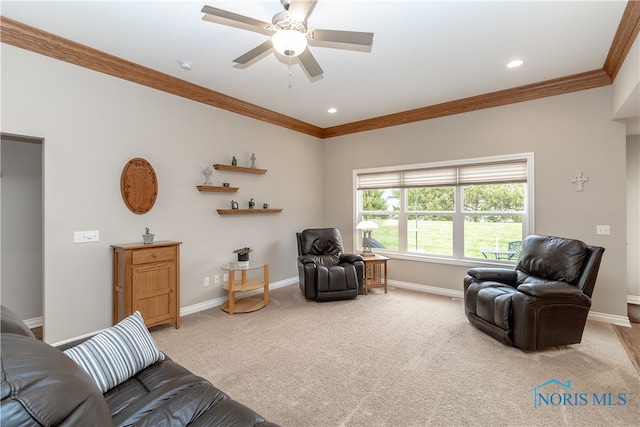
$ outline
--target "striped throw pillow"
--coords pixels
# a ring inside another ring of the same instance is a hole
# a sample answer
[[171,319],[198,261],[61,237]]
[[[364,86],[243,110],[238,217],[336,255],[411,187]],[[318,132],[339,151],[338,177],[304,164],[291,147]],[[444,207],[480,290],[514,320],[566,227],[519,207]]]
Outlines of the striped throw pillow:
[[96,335],[90,339],[72,348],[65,350],[64,353],[82,367],[97,384],[103,393],[130,378],[141,370],[154,363],[164,359],[164,355],[157,348],[145,325],[141,314],[137,310],[135,313],[124,319],[116,325]]

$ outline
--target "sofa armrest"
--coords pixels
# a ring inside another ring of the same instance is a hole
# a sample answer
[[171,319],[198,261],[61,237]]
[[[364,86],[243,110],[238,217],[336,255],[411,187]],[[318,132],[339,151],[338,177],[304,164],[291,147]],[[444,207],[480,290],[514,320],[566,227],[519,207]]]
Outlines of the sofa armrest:
[[516,280],[517,278],[517,274],[514,270],[502,268],[472,268],[467,271],[467,274],[477,281],[493,281],[502,283],[510,285],[515,287]]

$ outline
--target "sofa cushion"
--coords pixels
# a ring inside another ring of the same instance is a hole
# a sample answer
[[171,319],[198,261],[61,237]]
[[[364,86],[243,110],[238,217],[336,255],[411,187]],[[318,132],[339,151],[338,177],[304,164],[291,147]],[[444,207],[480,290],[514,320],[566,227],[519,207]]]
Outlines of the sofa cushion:
[[1,425],[42,425],[81,426],[98,425],[103,426],[112,425],[111,415],[102,394],[94,382],[79,366],[57,349],[37,340],[19,335],[2,333],[1,337],[2,385],[1,389],[0,420]]
[[164,355],[157,348],[145,325],[141,315],[137,310],[135,313],[124,319],[116,325],[96,335],[90,339],[72,348],[65,350],[64,353],[82,367],[96,383],[103,393],[128,379],[141,370],[156,362],[164,359]]
[[573,283],[580,275],[583,262],[587,254],[587,245],[578,240],[549,236],[532,235],[525,238],[522,250],[516,270],[521,270],[527,275],[541,277],[547,280],[563,281],[569,283]]

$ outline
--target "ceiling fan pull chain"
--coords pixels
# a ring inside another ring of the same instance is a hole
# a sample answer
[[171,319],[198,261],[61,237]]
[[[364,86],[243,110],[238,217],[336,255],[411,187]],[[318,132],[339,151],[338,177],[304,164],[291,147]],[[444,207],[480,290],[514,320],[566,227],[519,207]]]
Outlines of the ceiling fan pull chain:
[[289,78],[288,87],[290,88],[293,86],[292,79],[291,59],[291,56],[289,56],[288,59],[288,68],[289,68],[288,72]]

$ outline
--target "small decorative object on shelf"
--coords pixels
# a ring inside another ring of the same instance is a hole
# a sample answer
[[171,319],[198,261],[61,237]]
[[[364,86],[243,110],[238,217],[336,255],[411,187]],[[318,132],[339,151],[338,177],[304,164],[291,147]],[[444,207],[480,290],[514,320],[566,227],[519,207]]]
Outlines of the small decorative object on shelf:
[[237,210],[238,208],[238,203],[236,201],[232,200],[231,203],[231,209],[233,210]]
[[234,166],[238,165],[237,164],[237,160],[235,156],[233,156],[232,159],[231,165]]
[[253,209],[255,205],[255,201],[254,203],[253,199],[252,197],[248,203],[249,209]]
[[153,244],[154,234],[150,233],[150,229],[148,227],[146,228],[145,229],[145,234],[142,235],[144,244]]
[[268,203],[264,203],[263,205],[263,209],[267,209],[269,208],[269,204]]
[[227,182],[224,182],[223,185],[223,187],[228,187],[231,185]]
[[250,159],[251,159],[251,168],[256,168],[255,163],[256,158],[254,153],[252,153],[252,155]]
[[243,247],[245,248],[240,248],[233,251],[233,253],[236,253],[238,262],[248,262],[249,260],[249,253],[253,250],[249,247]]
[[206,169],[203,170],[203,174],[205,175],[205,181],[203,185],[211,185],[210,177],[211,177],[212,172],[213,172],[211,168],[207,166]]

